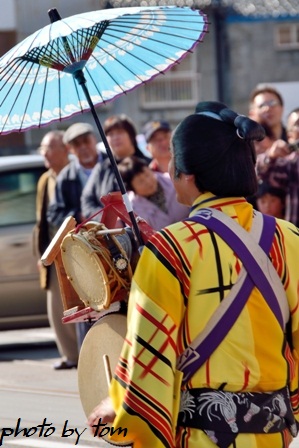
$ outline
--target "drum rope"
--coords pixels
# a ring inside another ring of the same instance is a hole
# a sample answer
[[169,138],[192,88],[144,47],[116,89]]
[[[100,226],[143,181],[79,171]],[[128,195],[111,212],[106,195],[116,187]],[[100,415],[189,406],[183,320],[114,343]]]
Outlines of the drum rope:
[[85,219],[84,221],[77,225],[76,230],[75,228],[75,233],[79,233],[82,227],[84,228],[85,224],[92,220],[98,215],[101,213],[102,214],[106,209],[106,211],[110,208],[112,208],[116,206],[117,205],[123,205],[123,201],[121,200],[117,201],[114,201],[114,203],[105,205],[102,209],[100,209],[95,213],[91,216]]
[[[92,249],[98,254],[99,258],[101,258],[107,263],[110,268],[110,272],[107,273],[109,284],[116,282],[119,289],[122,285],[122,287],[128,290],[130,289],[131,279],[129,275],[127,275],[128,279],[122,278],[115,268],[111,262],[111,258],[109,250],[102,244],[100,242],[96,236],[96,231],[99,230],[97,225],[95,228],[86,232],[81,232],[81,236],[87,241]],[[113,297],[114,297],[118,290],[117,287],[114,292]]]

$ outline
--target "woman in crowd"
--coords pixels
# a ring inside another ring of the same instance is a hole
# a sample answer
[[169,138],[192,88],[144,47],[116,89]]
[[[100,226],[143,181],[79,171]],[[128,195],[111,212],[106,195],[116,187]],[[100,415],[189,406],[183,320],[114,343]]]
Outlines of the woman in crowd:
[[[81,200],[82,213],[85,218],[89,218],[97,212],[103,207],[100,198],[111,192],[119,190],[119,186],[112,166],[109,157],[103,161],[98,163],[94,168],[82,193]],[[145,156],[139,148],[136,139],[136,130],[134,125],[130,118],[123,114],[109,117],[104,123],[103,128],[113,155],[118,164],[124,158],[133,155],[143,158],[148,164],[151,160]]]
[[175,189],[171,180],[167,173],[154,172],[149,168],[144,160],[134,156],[123,159],[118,165],[118,167],[135,213],[142,218],[155,230],[159,230],[168,225],[181,220],[188,216],[189,208],[177,202]]

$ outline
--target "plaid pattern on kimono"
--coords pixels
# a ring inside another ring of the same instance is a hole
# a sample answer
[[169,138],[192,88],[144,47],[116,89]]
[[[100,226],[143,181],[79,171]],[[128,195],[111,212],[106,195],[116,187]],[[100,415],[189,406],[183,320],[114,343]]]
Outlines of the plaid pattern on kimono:
[[[215,443],[201,429],[176,427],[179,405],[180,373],[176,371],[176,359],[205,326],[210,317],[235,283],[242,266],[241,262],[223,240],[200,224],[186,221],[174,224],[153,235],[143,250],[133,278],[129,300],[128,329],[123,348],[109,391],[117,414],[113,427],[128,428],[127,439],[134,442],[134,448],[199,448],[216,448]],[[215,351],[184,387],[188,390],[194,388],[203,388],[233,392],[265,392],[278,391],[290,383],[291,402],[295,417],[299,421],[298,396],[299,309],[298,304],[299,272],[298,267],[299,231],[293,224],[277,219],[276,231],[271,250],[270,257],[284,285],[292,317],[289,332],[293,347],[289,346],[277,320],[258,290],[254,288],[245,306],[235,324]],[[195,201],[190,216],[202,207],[215,207],[234,219],[248,231],[252,226],[252,206],[242,198],[218,198],[210,194],[203,194]],[[292,440],[290,430],[284,429],[273,434],[238,434],[233,448],[287,448]],[[123,441],[123,437],[115,435],[111,439]]]

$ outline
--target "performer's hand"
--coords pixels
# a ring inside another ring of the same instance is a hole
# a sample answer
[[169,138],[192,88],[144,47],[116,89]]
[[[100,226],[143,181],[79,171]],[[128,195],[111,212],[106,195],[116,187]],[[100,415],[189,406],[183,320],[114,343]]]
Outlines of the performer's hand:
[[96,428],[96,424],[97,426],[100,418],[102,424],[113,422],[113,421],[115,417],[115,413],[113,409],[112,404],[110,397],[106,397],[108,398],[103,399],[99,405],[94,408],[89,417],[87,422],[90,427],[93,434],[95,434]]

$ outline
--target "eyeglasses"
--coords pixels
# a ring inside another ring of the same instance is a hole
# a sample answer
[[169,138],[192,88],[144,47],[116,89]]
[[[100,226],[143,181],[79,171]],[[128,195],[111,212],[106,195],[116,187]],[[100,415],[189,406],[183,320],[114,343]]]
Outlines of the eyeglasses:
[[267,107],[275,107],[279,105],[281,105],[279,101],[274,99],[272,100],[266,101],[260,104],[261,105],[257,105],[255,106],[259,109],[263,109]]

